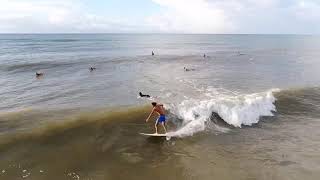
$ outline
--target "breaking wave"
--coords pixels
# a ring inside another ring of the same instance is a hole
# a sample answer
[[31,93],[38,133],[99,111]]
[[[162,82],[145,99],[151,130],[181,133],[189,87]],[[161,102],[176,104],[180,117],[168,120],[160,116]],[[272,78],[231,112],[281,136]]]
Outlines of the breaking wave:
[[[172,133],[172,135],[181,137],[193,135],[195,133],[205,130],[210,122],[213,116],[216,114],[222,118],[226,123],[235,127],[240,127],[243,125],[251,126],[251,125],[259,122],[260,117],[265,116],[273,116],[276,109],[275,103],[276,99],[273,94],[275,92],[280,90],[277,89],[273,89],[265,92],[243,95],[237,95],[233,96],[227,95],[221,95],[214,98],[210,98],[205,100],[188,99],[175,106],[171,106],[170,109],[178,118],[183,120],[182,124],[178,130]],[[216,125],[217,129],[219,127]]]

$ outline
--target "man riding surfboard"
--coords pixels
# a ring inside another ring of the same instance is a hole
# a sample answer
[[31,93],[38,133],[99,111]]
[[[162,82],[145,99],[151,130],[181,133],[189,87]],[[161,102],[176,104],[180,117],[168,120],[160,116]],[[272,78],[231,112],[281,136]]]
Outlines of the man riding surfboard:
[[153,108],[151,112],[146,120],[147,123],[154,112],[158,113],[159,117],[156,122],[155,125],[155,134],[158,134],[158,127],[159,123],[163,126],[165,133],[167,133],[166,129],[165,125],[166,127],[166,122],[165,111],[163,105],[164,104],[158,104],[155,102],[150,103],[152,104]]

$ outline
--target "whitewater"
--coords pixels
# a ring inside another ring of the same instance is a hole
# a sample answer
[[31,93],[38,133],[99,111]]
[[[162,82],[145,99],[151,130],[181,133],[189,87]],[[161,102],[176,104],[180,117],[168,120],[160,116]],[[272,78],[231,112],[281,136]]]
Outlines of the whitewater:
[[243,125],[250,126],[259,122],[260,117],[267,116],[273,116],[276,111],[275,103],[276,99],[273,94],[273,93],[281,91],[278,89],[272,89],[264,92],[258,93],[239,95],[227,95],[224,93],[217,93],[217,90],[210,88],[213,93],[206,93],[207,99],[201,100],[193,98],[184,100],[178,104],[169,104],[168,109],[180,119],[182,120],[181,126],[176,130],[170,133],[171,136],[181,137],[190,136],[199,132],[204,131],[213,125],[214,129],[223,132],[227,132],[228,128],[220,126],[212,122],[213,114],[218,114],[223,120],[225,122],[231,126],[241,128]]

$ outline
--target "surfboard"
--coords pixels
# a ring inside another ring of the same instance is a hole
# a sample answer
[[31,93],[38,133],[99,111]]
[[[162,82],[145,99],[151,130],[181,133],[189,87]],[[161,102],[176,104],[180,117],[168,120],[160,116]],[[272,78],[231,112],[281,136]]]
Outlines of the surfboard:
[[143,133],[139,133],[142,135],[148,136],[159,137],[171,137],[167,134],[158,134],[152,133],[154,134]]

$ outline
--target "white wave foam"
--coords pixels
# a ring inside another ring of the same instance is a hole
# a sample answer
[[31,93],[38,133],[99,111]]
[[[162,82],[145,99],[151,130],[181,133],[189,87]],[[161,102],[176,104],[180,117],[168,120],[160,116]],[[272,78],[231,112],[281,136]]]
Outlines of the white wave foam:
[[236,127],[241,127],[241,125],[250,125],[258,123],[260,116],[273,116],[273,112],[277,110],[274,104],[275,100],[276,100],[272,93],[279,90],[274,89],[269,91],[261,93],[257,93],[248,95],[239,95],[233,96],[227,95],[223,95],[212,97],[208,100],[203,100],[201,101],[193,99],[191,100],[185,100],[181,103],[175,106],[171,106],[170,110],[181,119],[183,119],[183,124],[177,131],[170,133],[174,136],[180,136],[180,137],[193,135],[195,133],[205,130],[207,125],[210,121],[210,116],[211,118],[213,112],[218,113],[221,118],[227,123]]

